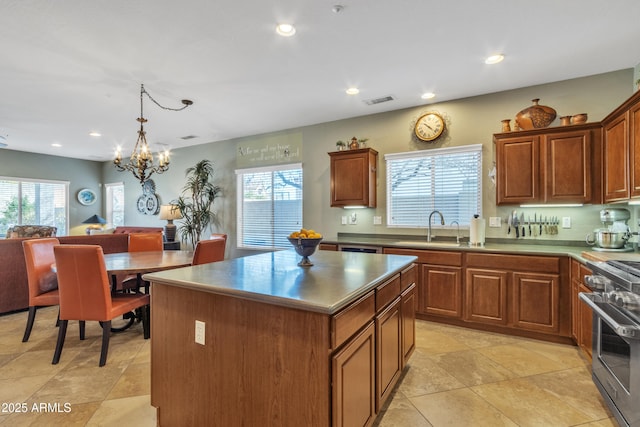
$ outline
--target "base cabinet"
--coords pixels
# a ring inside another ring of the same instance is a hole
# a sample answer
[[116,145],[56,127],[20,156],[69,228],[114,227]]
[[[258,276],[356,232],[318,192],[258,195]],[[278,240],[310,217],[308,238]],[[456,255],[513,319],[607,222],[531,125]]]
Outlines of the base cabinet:
[[466,288],[464,317],[467,321],[491,324],[506,325],[508,320],[507,309],[507,273],[504,271],[488,270],[484,269],[468,268],[466,271]]
[[374,298],[366,296],[336,316],[336,337],[345,336],[337,332],[343,327],[352,330],[361,330],[345,340],[336,341],[340,347],[331,358],[332,372],[332,426],[355,427],[370,426],[395,387],[407,362],[415,347],[415,288],[416,268],[412,265],[376,288]]
[[555,274],[536,274],[513,272],[513,297],[512,301],[513,313],[513,326],[518,328],[555,334],[559,329],[559,276]]
[[592,357],[592,323],[593,325],[592,311],[589,306],[580,300],[578,295],[581,292],[591,293],[590,289],[583,284],[583,276],[592,274],[591,270],[577,260],[572,260],[571,265],[572,303],[572,337],[578,346],[589,359]]
[[375,370],[375,335],[376,329],[373,321],[368,324],[363,331],[354,338],[340,351],[332,357],[333,387],[332,405],[333,409],[333,427],[370,426],[376,418]]

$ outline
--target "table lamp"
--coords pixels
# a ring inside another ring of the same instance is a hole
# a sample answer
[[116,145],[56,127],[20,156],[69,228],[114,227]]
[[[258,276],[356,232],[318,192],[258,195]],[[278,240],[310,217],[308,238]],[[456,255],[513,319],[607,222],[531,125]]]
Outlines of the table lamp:
[[101,229],[103,225],[107,223],[107,221],[103,218],[98,215],[94,215],[82,222],[84,224],[89,224],[89,225],[86,229],[86,234],[89,235],[92,229]]
[[164,228],[165,237],[167,242],[172,242],[175,240],[176,230],[176,225],[172,224],[174,219],[181,219],[182,215],[180,209],[175,205],[161,205],[159,215],[159,219],[168,221]]

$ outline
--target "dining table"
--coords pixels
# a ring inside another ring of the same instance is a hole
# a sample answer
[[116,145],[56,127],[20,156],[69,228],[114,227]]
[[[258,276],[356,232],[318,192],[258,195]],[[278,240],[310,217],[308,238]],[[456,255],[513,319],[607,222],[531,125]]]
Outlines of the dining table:
[[[135,275],[138,279],[139,284],[144,284],[145,292],[149,292],[148,284],[142,280],[142,274],[190,266],[193,258],[193,251],[183,250],[165,250],[161,251],[135,252],[123,252],[104,254],[105,266],[108,274],[111,278],[112,284],[112,292],[115,292],[118,284],[118,278],[124,275]],[[111,331],[119,332],[130,327],[139,316],[133,312],[124,314],[125,325],[119,326],[113,326]]]

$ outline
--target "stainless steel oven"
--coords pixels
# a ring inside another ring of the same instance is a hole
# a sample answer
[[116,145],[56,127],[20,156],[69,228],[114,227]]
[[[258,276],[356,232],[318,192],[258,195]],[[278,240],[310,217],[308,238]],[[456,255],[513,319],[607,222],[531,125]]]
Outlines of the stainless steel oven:
[[587,303],[593,310],[593,330],[592,375],[594,382],[617,420],[623,426],[640,426],[640,262],[630,261],[609,261],[607,262],[587,262],[588,267],[592,269],[594,275],[584,276],[585,284],[593,291],[589,293],[580,293],[580,299]]

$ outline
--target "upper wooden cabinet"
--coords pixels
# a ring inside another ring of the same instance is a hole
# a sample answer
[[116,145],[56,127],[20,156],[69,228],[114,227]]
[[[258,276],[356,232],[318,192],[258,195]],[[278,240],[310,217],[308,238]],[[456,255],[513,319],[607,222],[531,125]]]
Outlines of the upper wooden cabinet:
[[330,165],[331,207],[357,206],[376,207],[376,179],[378,152],[369,148],[330,152]]
[[497,204],[548,203],[599,203],[601,192],[599,174],[600,150],[602,135],[600,123],[587,124],[494,134],[496,153],[497,185]]
[[602,121],[604,132],[603,144],[604,194],[604,202],[613,202],[624,201],[634,198],[640,198],[640,91],[638,91]]

